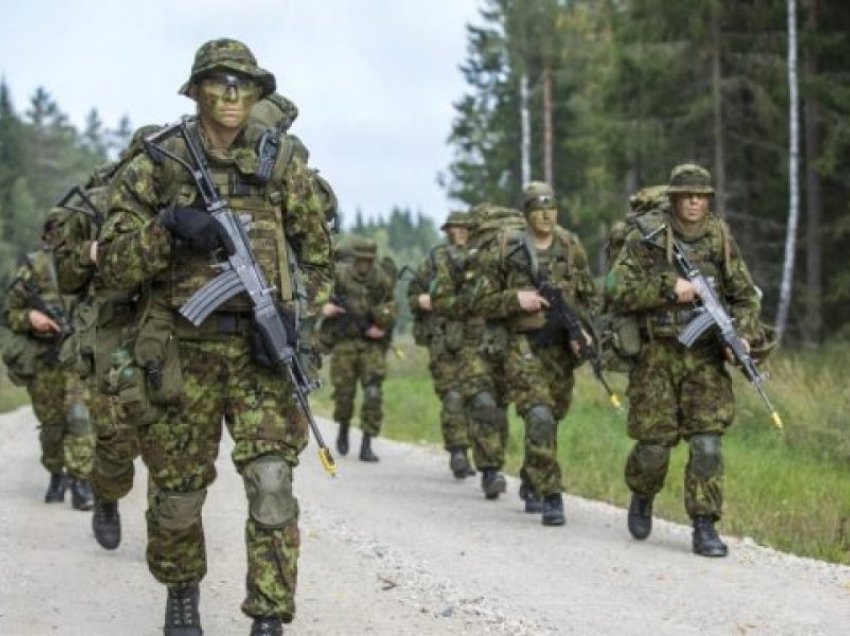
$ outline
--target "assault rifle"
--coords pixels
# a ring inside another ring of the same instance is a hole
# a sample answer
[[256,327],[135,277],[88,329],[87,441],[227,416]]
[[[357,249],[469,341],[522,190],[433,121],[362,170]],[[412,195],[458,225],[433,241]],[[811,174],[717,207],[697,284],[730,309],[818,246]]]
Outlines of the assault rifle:
[[[769,399],[764,389],[767,376],[759,370],[747,347],[735,328],[733,319],[726,310],[717,295],[711,282],[688,258],[680,243],[671,237],[673,261],[680,274],[695,286],[699,299],[697,303],[696,315],[684,328],[677,338],[680,343],[689,348],[711,329],[716,328],[722,345],[730,351],[734,361],[757,391],[770,412],[773,424],[782,431],[783,426],[781,418]],[[665,224],[650,232],[637,219],[637,226],[647,243],[653,244],[652,239],[667,229]]]
[[526,239],[522,244],[528,258],[533,281],[540,296],[549,304],[549,314],[547,321],[536,334],[540,342],[558,342],[565,332],[568,340],[577,344],[579,358],[589,361],[594,375],[605,389],[613,406],[618,410],[622,409],[619,397],[612,389],[603,375],[601,355],[599,349],[586,341],[583,322],[577,310],[568,303],[562,290],[537,271],[535,249]]
[[[337,467],[311,412],[307,395],[319,387],[319,382],[309,376],[296,350],[298,334],[297,325],[288,328],[283,313],[273,295],[274,287],[270,286],[254,254],[243,223],[220,194],[211,177],[205,155],[188,125],[189,118],[184,117],[178,122],[144,138],[143,143],[152,155],[163,155],[175,161],[189,172],[196,185],[206,210],[224,229],[234,246],[234,253],[216,266],[222,272],[194,293],[179,310],[180,314],[196,326],[201,325],[218,307],[237,294],[243,292],[247,294],[253,306],[253,318],[266,353],[274,366],[286,376],[293,388],[293,397],[299,410],[306,418],[319,446],[319,458],[325,470],[334,477]],[[182,137],[191,160],[191,164],[158,144],[175,134]]]

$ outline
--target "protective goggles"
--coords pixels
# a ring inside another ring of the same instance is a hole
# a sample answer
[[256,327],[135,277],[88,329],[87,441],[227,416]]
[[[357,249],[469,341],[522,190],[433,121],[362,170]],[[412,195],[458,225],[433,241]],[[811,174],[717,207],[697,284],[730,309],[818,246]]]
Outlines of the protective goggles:
[[203,76],[200,80],[202,87],[206,90],[211,92],[220,98],[229,92],[232,88],[239,95],[245,95],[259,90],[259,85],[257,81],[250,76],[232,73],[222,72],[214,72]]
[[545,195],[539,195],[525,202],[525,211],[530,212],[543,209],[554,209],[557,207],[556,200],[553,196]]

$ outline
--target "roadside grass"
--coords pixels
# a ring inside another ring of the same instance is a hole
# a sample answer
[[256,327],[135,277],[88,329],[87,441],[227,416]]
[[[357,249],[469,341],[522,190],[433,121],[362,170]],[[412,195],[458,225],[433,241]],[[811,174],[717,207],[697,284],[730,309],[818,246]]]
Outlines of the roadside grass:
[[[766,407],[740,374],[735,372],[738,413],[737,421],[724,437],[726,496],[722,533],[752,538],[757,543],[803,556],[850,564],[850,399],[842,369],[850,357],[850,345],[838,345],[826,353],[779,354],[771,362],[767,392],[784,420],[784,434],[773,427]],[[572,410],[559,429],[559,449],[567,492],[625,507],[630,497],[622,477],[624,463],[633,442],[626,436],[626,415],[611,408],[604,391],[585,366],[579,370]],[[384,436],[404,441],[441,445],[439,406],[427,370],[427,353],[403,338],[397,344],[406,356],[402,361],[389,354],[389,372],[384,387]],[[656,500],[655,515],[679,522],[688,522],[683,506],[683,472],[687,457],[687,444],[681,444],[673,451],[667,482]],[[523,425],[512,409],[506,471],[517,475],[522,459]],[[332,409],[325,360],[324,385],[313,402],[317,412],[330,416]],[[609,379],[621,397],[625,394],[625,376],[609,373]]]

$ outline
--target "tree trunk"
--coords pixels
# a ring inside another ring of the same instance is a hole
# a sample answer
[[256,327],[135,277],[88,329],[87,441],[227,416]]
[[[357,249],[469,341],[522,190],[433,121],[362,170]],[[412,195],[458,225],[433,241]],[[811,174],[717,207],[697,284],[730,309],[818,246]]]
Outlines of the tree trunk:
[[796,0],[787,0],[788,40],[789,121],[789,207],[783,269],[777,315],[777,336],[780,341],[785,334],[792,295],[796,246],[796,237],[799,218],[799,121],[797,51],[797,9]]
[[542,84],[543,132],[543,177],[545,181],[554,186],[553,149],[554,139],[553,122],[552,83],[552,76],[550,62],[546,60],[543,67],[541,80]]
[[[822,309],[822,296],[823,292],[821,239],[822,199],[821,181],[815,164],[820,156],[820,105],[813,90],[809,90],[805,103],[805,147],[807,203],[806,209],[807,215],[806,250],[807,257],[806,280],[806,325],[803,334],[807,344],[818,345],[822,339],[823,320]],[[804,50],[803,66],[807,84],[812,87],[817,76],[817,55],[811,46]],[[816,31],[818,26],[818,0],[807,0],[806,28],[811,37]]]
[[529,109],[529,86],[527,73],[523,71],[520,77],[520,96],[521,152],[521,185],[524,187],[531,179],[531,166],[530,162],[531,146],[530,120]]
[[714,145],[714,155],[715,205],[717,214],[722,217],[726,215],[727,192],[725,166],[725,155],[723,134],[722,103],[723,98],[722,83],[720,30],[720,3],[717,1],[712,3],[711,10],[711,38],[712,76],[713,127]]

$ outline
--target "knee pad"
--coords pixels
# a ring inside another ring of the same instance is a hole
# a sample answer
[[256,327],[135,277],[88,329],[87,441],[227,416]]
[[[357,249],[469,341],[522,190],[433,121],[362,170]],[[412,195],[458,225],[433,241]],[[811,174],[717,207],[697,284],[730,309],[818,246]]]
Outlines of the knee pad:
[[443,405],[446,411],[450,413],[459,414],[463,413],[463,399],[460,393],[456,391],[450,390],[445,395],[443,398]]
[[638,444],[634,454],[639,466],[642,471],[654,472],[663,468],[669,460],[669,455],[670,451],[669,447],[659,444],[642,442]]
[[201,511],[206,495],[206,489],[185,493],[166,492],[153,485],[151,511],[160,526],[165,529],[175,531],[185,530],[201,520]]
[[379,401],[382,395],[381,388],[380,384],[370,384],[365,387],[364,394],[364,399],[370,401]]
[[720,471],[722,459],[721,452],[721,437],[717,434],[698,434],[692,436],[689,441],[691,452],[691,458],[694,474],[701,479],[707,479],[716,475]]
[[548,445],[554,443],[557,433],[557,424],[551,408],[546,405],[536,405],[527,410],[524,417],[528,427],[528,437],[531,442],[540,445]]
[[90,435],[92,432],[91,418],[89,410],[84,402],[73,402],[70,406],[66,414],[66,419],[69,433],[82,437]]
[[250,517],[259,525],[266,528],[282,528],[297,516],[297,502],[292,493],[292,469],[283,459],[268,454],[253,461],[243,471],[243,479],[248,500]]
[[471,400],[469,416],[474,420],[491,427],[497,427],[508,424],[505,412],[500,408],[492,394],[486,391],[476,394]]

